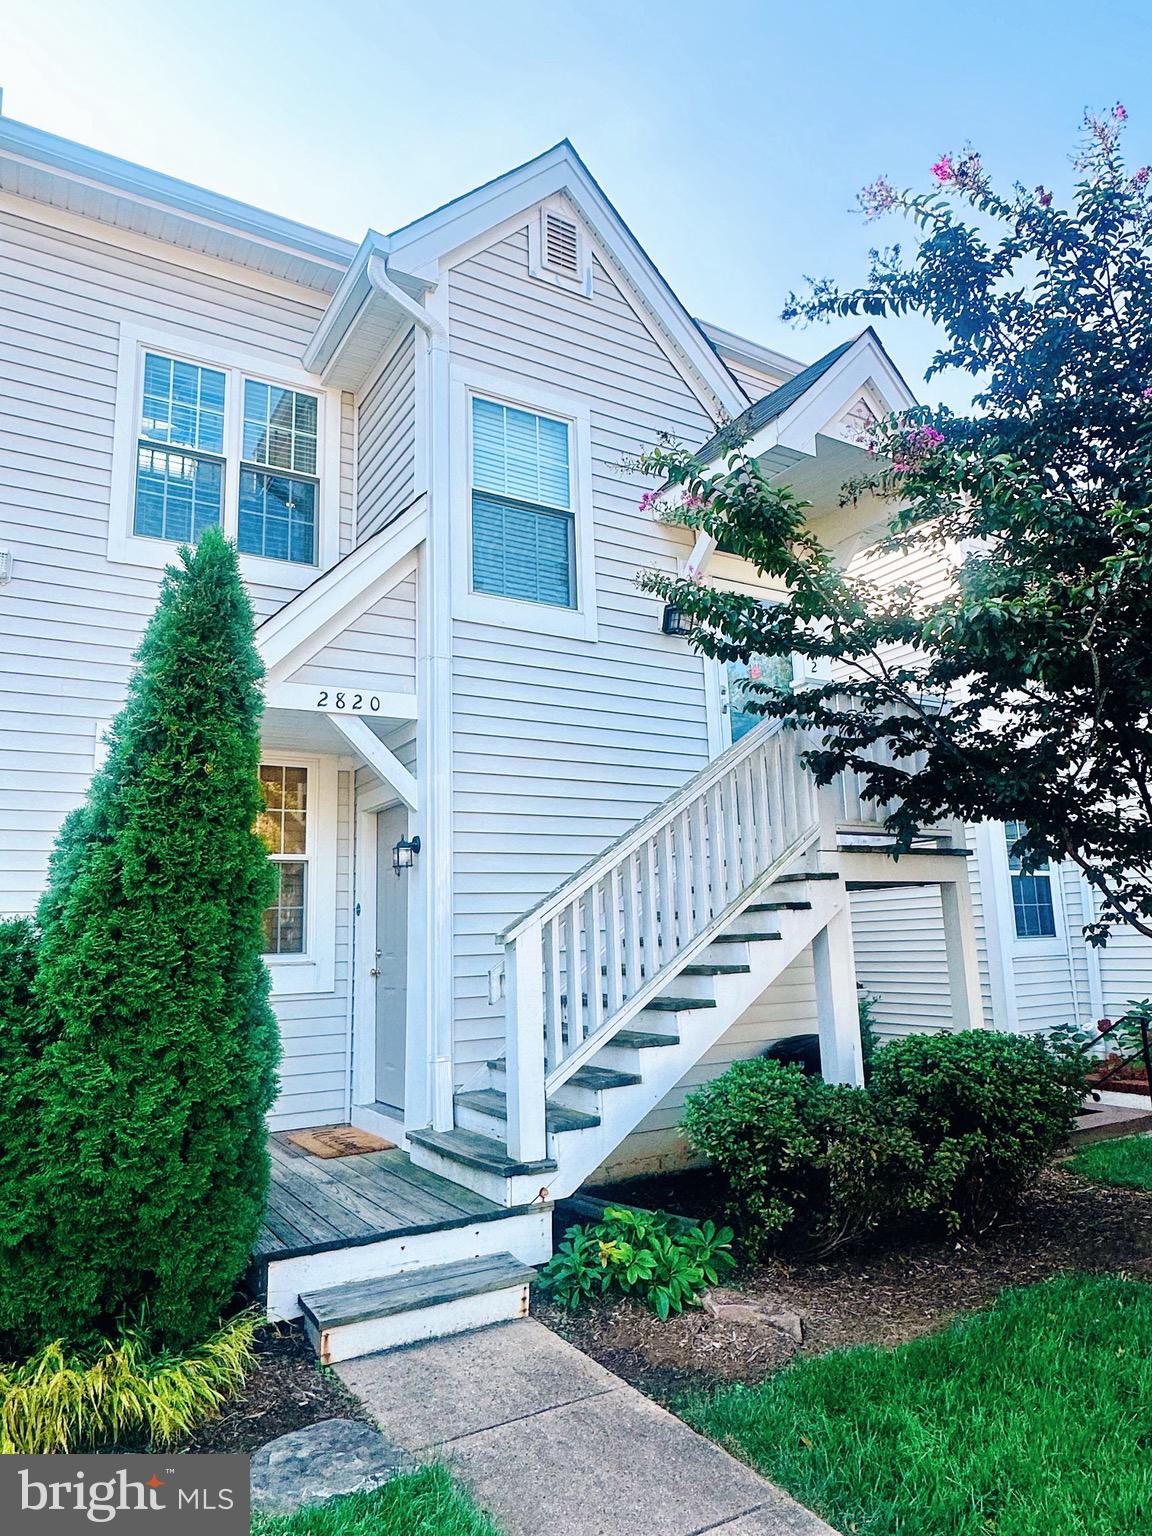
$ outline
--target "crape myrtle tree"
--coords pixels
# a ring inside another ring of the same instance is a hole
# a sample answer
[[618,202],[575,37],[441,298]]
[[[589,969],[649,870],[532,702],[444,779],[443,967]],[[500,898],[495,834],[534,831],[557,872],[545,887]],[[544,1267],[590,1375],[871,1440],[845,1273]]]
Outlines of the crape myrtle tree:
[[[1098,944],[1119,924],[1152,938],[1152,209],[1149,167],[1127,170],[1119,147],[1127,113],[1122,106],[1086,121],[1071,206],[1063,209],[1045,187],[998,192],[974,150],[939,158],[928,193],[900,192],[881,179],[860,196],[867,217],[901,213],[915,228],[915,246],[872,251],[867,282],[846,292],[820,280],[786,307],[791,319],[918,314],[934,322],[941,340],[928,375],[955,368],[974,377],[972,413],[917,409],[877,424],[870,435],[871,468],[843,497],[879,496],[891,502],[886,549],[962,556],[947,597],[932,602],[914,583],[888,590],[842,570],[805,523],[803,504],[765,478],[736,442],[718,472],[665,443],[646,456],[642,467],[670,482],[661,497],[671,518],[707,532],[780,585],[785,599],[766,607],[695,581],[649,573],[642,583],[682,609],[702,652],[725,660],[797,652],[836,677],[783,691],[766,679],[753,686],[762,713],[814,731],[818,744],[807,757],[822,783],[846,768],[863,773],[866,794],[887,809],[890,832],[907,848],[916,828],[949,817],[1020,822],[1026,828],[1015,849],[1027,871],[1047,859],[1075,861],[1100,896],[1100,914],[1085,932]],[[867,749],[886,742],[895,761],[877,766]]]
[[[107,762],[94,778],[87,801],[62,827],[43,898],[29,1004],[27,948],[19,930],[9,934],[0,961],[13,976],[8,1007],[31,1044],[3,1080],[4,1135],[27,1138],[33,1147],[19,1211],[0,1248],[0,1328],[29,1348],[54,1337],[81,1344],[131,1323],[165,1349],[197,1344],[217,1326],[249,1257],[263,1208],[268,1173],[264,1118],[274,1093],[278,1043],[261,952],[261,914],[274,898],[276,877],[253,826],[263,803],[258,778],[262,668],[254,645],[252,613],[231,545],[212,529],[165,576],[159,604],[142,640],[126,704],[111,729]],[[16,1127],[10,1118],[17,1103],[26,1118]],[[29,1109],[29,1072],[37,1082]]]

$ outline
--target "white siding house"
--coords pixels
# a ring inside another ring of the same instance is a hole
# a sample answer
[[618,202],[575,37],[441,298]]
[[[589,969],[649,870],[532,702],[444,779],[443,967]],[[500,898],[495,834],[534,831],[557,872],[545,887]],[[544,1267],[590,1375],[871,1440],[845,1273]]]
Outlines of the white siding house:
[[[643,570],[690,570],[759,601],[772,595],[752,570],[654,515],[630,460],[663,433],[698,447],[735,416],[765,471],[797,487],[823,537],[846,557],[873,536],[876,506],[840,507],[838,488],[861,460],[853,425],[861,413],[908,405],[907,387],[870,330],[807,366],[690,318],[567,142],[389,236],[368,233],[360,247],[0,118],[0,481],[0,546],[12,563],[0,596],[0,911],[33,910],[59,822],[84,795],[166,563],[200,527],[217,522],[238,542],[265,665],[264,782],[276,819],[280,897],[267,916],[268,963],[285,1047],[274,1132],[350,1122],[404,1146],[420,1176],[450,1181],[467,1210],[534,1211],[596,1172],[655,1168],[683,1155],[678,1115],[690,1087],[786,1034],[819,1032],[827,1076],[858,1081],[857,978],[881,992],[884,1023],[900,1029],[923,982],[922,1024],[963,1025],[995,1012],[957,828],[926,828],[910,873],[889,858],[882,827],[837,787],[817,793],[791,736],[740,717],[738,677],[693,652],[636,580]],[[913,960],[887,951],[879,887],[890,887],[919,938]]]

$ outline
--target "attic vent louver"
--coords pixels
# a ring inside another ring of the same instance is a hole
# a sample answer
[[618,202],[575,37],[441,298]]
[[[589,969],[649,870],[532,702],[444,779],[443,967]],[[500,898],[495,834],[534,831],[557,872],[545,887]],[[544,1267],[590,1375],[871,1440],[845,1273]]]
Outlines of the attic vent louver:
[[547,265],[557,270],[578,276],[578,264],[579,256],[577,227],[574,223],[551,211],[546,211],[544,218],[544,258]]

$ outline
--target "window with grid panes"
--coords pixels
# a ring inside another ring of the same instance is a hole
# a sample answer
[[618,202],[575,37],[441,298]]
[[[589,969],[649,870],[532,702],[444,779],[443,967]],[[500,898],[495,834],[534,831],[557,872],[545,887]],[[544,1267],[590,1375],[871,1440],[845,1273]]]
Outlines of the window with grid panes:
[[263,913],[264,953],[268,955],[300,955],[306,953],[309,846],[308,809],[308,769],[299,766],[262,764],[259,771],[265,805],[257,820],[256,827],[278,872],[279,887],[276,899]]

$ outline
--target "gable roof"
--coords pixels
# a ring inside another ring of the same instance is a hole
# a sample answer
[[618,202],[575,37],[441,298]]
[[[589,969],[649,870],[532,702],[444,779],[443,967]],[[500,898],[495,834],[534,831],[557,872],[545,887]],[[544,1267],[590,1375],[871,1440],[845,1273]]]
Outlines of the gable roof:
[[828,374],[853,351],[873,351],[878,362],[884,363],[898,394],[902,392],[907,397],[903,404],[915,403],[912,392],[887,353],[874,329],[869,327],[835,347],[737,416],[696,451],[696,457],[706,463],[712,462],[728,450],[750,441],[768,425],[782,417],[801,401]]
[[[742,409],[747,397],[699,324],[689,313],[568,139],[564,139],[535,157],[461,195],[385,236],[370,232],[353,263],[383,256],[390,279],[412,294],[439,281],[442,264],[504,222],[522,215],[546,198],[564,194],[596,237],[598,248],[633,301],[665,337],[700,393],[728,413]],[[348,313],[348,324],[356,324],[358,313]]]

